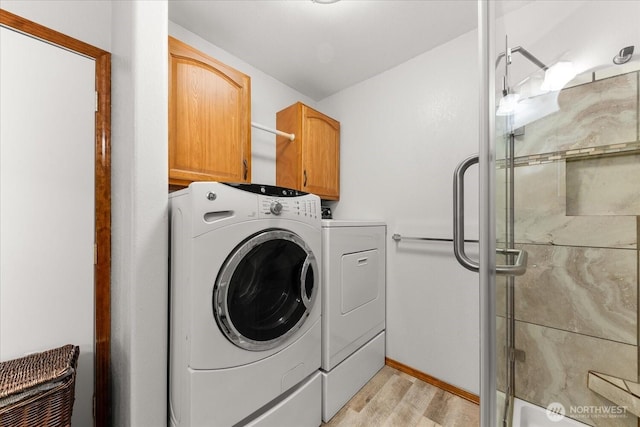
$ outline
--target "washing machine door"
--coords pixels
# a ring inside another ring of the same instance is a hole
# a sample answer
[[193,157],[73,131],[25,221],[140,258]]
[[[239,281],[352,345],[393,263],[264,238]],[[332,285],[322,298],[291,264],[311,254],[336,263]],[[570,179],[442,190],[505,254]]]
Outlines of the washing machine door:
[[302,238],[293,232],[281,229],[269,229],[253,235],[236,247],[225,261],[214,286],[213,303],[213,310],[216,321],[221,330],[232,343],[244,349],[255,351],[268,350],[280,345],[301,328],[313,307],[320,284],[317,264],[314,254]]

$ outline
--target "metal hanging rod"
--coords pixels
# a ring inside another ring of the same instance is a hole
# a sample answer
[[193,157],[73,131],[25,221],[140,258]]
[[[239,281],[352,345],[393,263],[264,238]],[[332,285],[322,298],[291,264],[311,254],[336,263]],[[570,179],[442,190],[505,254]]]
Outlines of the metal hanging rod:
[[263,130],[287,138],[291,141],[295,141],[295,134],[292,134],[281,131],[264,126],[254,122],[251,122],[251,126],[255,128]]
[[[392,239],[397,242],[404,240],[413,240],[424,241],[445,242],[453,242],[453,238],[441,238],[419,237],[403,236],[400,234],[396,233],[392,235]],[[468,239],[463,240],[469,243],[478,243],[478,240]]]

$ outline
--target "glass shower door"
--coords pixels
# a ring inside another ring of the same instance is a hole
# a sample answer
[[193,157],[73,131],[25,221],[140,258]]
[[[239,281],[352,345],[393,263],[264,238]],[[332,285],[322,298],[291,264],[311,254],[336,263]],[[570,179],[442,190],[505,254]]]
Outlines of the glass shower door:
[[[637,416],[624,399],[640,399],[633,392],[616,396],[624,383],[638,388],[638,242],[640,218],[640,1],[572,1],[542,2],[479,1],[482,77],[481,98],[487,111],[482,111],[480,153],[481,224],[481,427],[520,426],[525,412],[552,426],[579,425],[637,427]],[[528,252],[528,271],[522,276],[500,276],[498,267],[516,262],[499,252],[504,247]]]

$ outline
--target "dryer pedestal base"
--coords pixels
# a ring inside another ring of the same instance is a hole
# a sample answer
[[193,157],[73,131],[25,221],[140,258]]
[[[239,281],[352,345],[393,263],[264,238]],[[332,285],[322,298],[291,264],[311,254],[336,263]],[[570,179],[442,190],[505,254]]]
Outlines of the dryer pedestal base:
[[322,371],[322,420],[327,422],[385,365],[385,334],[384,330],[329,372]]

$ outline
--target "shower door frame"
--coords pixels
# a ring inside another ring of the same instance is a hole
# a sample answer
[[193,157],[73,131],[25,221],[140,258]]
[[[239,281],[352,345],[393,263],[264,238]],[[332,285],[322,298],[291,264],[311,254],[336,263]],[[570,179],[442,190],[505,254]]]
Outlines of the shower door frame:
[[495,220],[496,216],[495,199],[495,147],[494,143],[495,131],[495,101],[493,95],[495,91],[495,63],[489,58],[495,58],[495,30],[493,25],[495,21],[495,6],[494,1],[478,0],[479,79],[479,183],[479,243],[480,355],[480,427],[495,427],[497,423],[497,414],[496,323],[496,243]]

